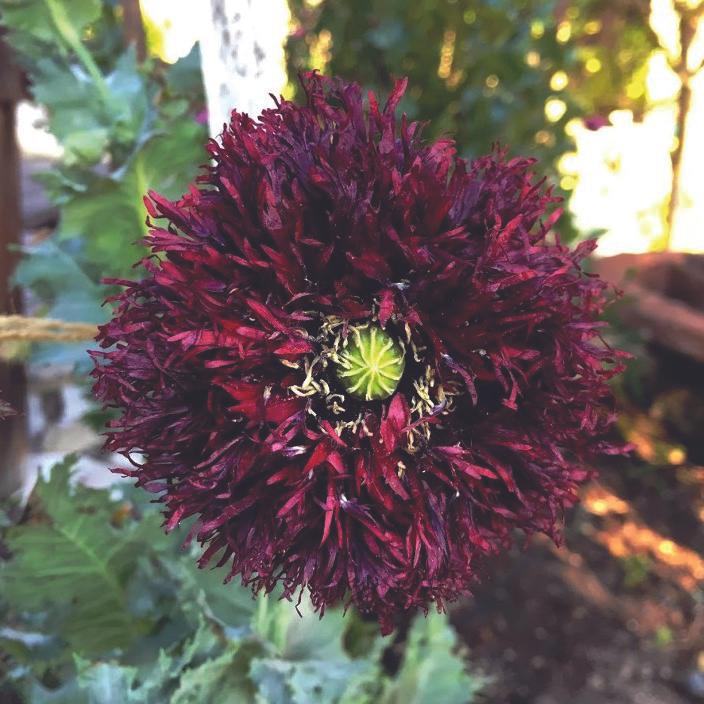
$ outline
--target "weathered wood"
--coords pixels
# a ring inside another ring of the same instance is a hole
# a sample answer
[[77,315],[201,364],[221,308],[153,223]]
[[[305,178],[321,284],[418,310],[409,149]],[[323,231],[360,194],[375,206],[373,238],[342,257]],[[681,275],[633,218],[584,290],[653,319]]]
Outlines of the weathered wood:
[[704,363],[704,313],[694,309],[681,302],[635,285],[631,285],[627,289],[630,299],[625,319],[645,333],[646,337],[651,341]]
[[[19,256],[10,250],[11,246],[19,244],[21,231],[20,184],[19,154],[16,136],[15,110],[22,93],[22,78],[19,70],[11,60],[10,50],[0,36],[0,313],[21,313],[20,296],[11,284],[11,276]],[[24,369],[21,364],[5,362],[0,357],[0,396],[17,412],[0,423],[0,495],[14,488],[19,475],[19,466],[26,447],[26,430],[25,413],[26,385]]]
[[15,64],[12,60],[12,53],[10,47],[4,42],[3,38],[4,30],[0,26],[0,102],[4,103],[11,102],[16,102],[20,100],[23,94],[23,82],[22,75]]
[[39,228],[52,228],[56,225],[58,218],[58,212],[56,207],[49,199],[42,184],[35,177],[49,170],[53,164],[51,159],[39,156],[32,156],[24,154],[21,160],[21,180],[20,191],[22,195],[21,201],[22,215],[22,227],[25,232],[35,230]]
[[20,243],[21,225],[19,159],[15,131],[15,104],[9,101],[0,101],[0,168],[0,313],[16,313],[18,304],[16,293],[12,290],[10,279],[18,259],[17,254],[11,251],[11,247]]
[[10,247],[19,244],[21,229],[20,188],[20,173],[15,118],[16,103],[21,99],[23,92],[22,74],[12,60],[10,49],[2,38],[2,29],[0,29],[0,313],[17,312],[17,295],[10,289],[10,276],[17,262],[18,255],[9,251]]
[[704,256],[679,253],[653,253],[641,255],[625,254],[595,260],[595,270],[608,281],[624,290],[624,299],[619,305],[620,316],[623,321],[641,331],[647,340],[704,363]]

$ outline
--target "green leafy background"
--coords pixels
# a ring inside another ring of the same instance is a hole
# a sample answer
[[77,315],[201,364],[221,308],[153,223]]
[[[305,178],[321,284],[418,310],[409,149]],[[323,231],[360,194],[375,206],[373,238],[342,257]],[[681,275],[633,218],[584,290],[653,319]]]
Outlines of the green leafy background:
[[[208,134],[197,116],[204,106],[198,47],[175,65],[166,65],[154,56],[139,64],[133,47],[123,48],[120,5],[110,0],[0,0],[0,23],[9,29],[9,38],[30,78],[33,97],[48,110],[48,128],[63,148],[63,157],[39,179],[59,214],[58,227],[50,238],[25,249],[25,258],[14,275],[17,283],[32,291],[38,306],[37,313],[68,321],[104,323],[110,311],[101,304],[111,289],[100,284],[104,277],[126,277],[146,251],[142,243],[148,215],[142,199],[149,188],[175,199],[183,192],[206,158],[204,144]],[[89,367],[84,345],[41,345],[33,349],[33,361],[73,365],[81,374]]]
[[6,655],[0,670],[6,684],[32,703],[57,702],[76,704],[161,703],[184,704],[254,702],[261,704],[387,704],[426,703],[462,704],[470,702],[483,681],[468,672],[446,615],[417,616],[409,630],[399,671],[389,676],[382,664],[382,655],[391,642],[379,636],[376,624],[363,623],[352,611],[331,610],[320,620],[304,598],[299,607],[273,595],[255,598],[237,583],[222,584],[222,571],[199,571],[194,551],[178,549],[186,533],[165,537],[156,508],[125,483],[103,490],[88,489],[71,480],[72,458],[68,458],[37,484],[20,523],[6,519],[1,542],[10,559],[0,564],[0,648]]

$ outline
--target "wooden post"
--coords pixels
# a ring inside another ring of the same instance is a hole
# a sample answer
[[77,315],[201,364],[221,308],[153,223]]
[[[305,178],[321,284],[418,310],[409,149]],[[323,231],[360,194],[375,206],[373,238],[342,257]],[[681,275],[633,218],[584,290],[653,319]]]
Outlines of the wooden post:
[[286,83],[284,55],[284,43],[288,33],[289,11],[286,0],[211,0],[204,3],[203,34],[200,45],[203,79],[206,94],[210,135],[215,137],[221,133],[224,123],[228,123],[231,112],[234,108],[256,118],[264,107],[273,107],[269,93],[278,95]]
[[124,41],[127,46],[134,45],[138,61],[143,62],[146,56],[146,41],[139,0],[121,0],[121,5],[123,13],[123,35]]
[[[20,163],[15,121],[16,105],[23,93],[22,76],[16,65],[12,62],[11,51],[2,38],[0,28],[0,314],[17,313],[21,311],[19,292],[11,286],[11,277],[18,260],[18,255],[9,249],[20,242],[21,226],[20,177]],[[14,409],[15,414],[0,422],[0,496],[13,491],[18,485],[26,444],[26,382],[23,364],[5,362],[0,357],[0,397]]]

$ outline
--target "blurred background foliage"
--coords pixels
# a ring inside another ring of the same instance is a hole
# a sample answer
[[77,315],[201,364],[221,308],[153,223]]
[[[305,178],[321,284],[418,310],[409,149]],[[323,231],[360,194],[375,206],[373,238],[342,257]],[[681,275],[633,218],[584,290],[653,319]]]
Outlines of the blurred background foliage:
[[[471,159],[487,152],[496,141],[509,146],[512,153],[537,157],[541,169],[557,174],[557,159],[573,146],[566,127],[575,116],[602,117],[617,108],[627,108],[640,115],[644,111],[646,63],[658,42],[648,23],[650,0],[606,0],[493,0],[489,1],[429,0],[411,3],[400,0],[361,0],[355,3],[290,0],[296,27],[289,41],[289,69],[292,76],[301,67],[352,77],[382,93],[389,91],[395,77],[408,75],[410,88],[401,107],[413,118],[430,121],[428,135],[453,134],[461,154]],[[295,81],[291,90],[298,93]]]
[[301,65],[357,79],[364,85],[386,94],[396,76],[408,75],[410,88],[401,107],[413,118],[430,121],[429,138],[448,133],[454,136],[462,153],[474,157],[486,152],[496,140],[509,144],[518,153],[540,154],[546,161],[564,150],[564,125],[574,109],[571,98],[555,121],[548,122],[544,114],[545,101],[553,94],[550,84],[551,76],[568,68],[573,59],[557,38],[553,3],[533,0],[482,2],[415,2],[367,0],[356,3],[321,3],[316,7],[307,2],[294,2],[294,13],[301,26],[289,43],[292,68]]
[[[383,94],[389,91],[395,77],[409,76],[409,90],[401,107],[413,118],[429,122],[428,137],[451,133],[461,154],[469,159],[487,152],[495,142],[508,146],[511,154],[531,155],[539,161],[538,172],[548,174],[569,207],[560,229],[566,239],[608,233],[602,252],[644,251],[672,246],[701,252],[704,243],[693,229],[701,217],[701,191],[693,155],[704,146],[700,129],[703,99],[692,99],[704,44],[704,34],[699,27],[704,5],[700,0],[431,0],[408,3],[401,0],[359,0],[351,3],[332,0],[291,0],[292,30],[288,43],[289,94],[301,95],[294,74],[302,67],[353,78]],[[683,176],[682,168],[688,154],[690,171]],[[606,127],[599,139],[588,134]],[[687,212],[678,224],[678,206]],[[685,156],[685,127],[689,147]],[[672,235],[679,223],[679,237]]]
[[[60,0],[3,0],[0,4],[0,22],[10,30],[9,37],[30,80],[32,97],[47,111],[46,127],[56,140],[59,154],[49,170],[37,176],[58,213],[58,224],[51,236],[25,245],[25,257],[15,273],[15,281],[35,295],[36,314],[67,321],[104,322],[110,311],[100,306],[111,289],[99,284],[106,277],[128,276],[135,262],[146,253],[140,241],[146,233],[144,197],[149,188],[176,199],[196,176],[199,165],[206,161],[203,147],[208,133],[198,115],[205,109],[197,46],[175,64],[167,64],[153,54],[137,58],[134,44],[125,45],[122,4],[111,0],[81,0],[73,3]],[[36,346],[34,359],[41,362],[74,363],[85,369],[88,363],[84,345],[41,345]]]

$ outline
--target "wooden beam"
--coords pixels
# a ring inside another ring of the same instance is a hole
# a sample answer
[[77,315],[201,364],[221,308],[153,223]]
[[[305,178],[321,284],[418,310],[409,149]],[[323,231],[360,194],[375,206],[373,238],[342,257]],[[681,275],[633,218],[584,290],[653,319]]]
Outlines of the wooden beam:
[[704,256],[674,252],[660,252],[643,254],[622,254],[593,260],[594,271],[625,292],[624,299],[618,303],[618,314],[623,322],[639,330],[648,341],[704,363]]

